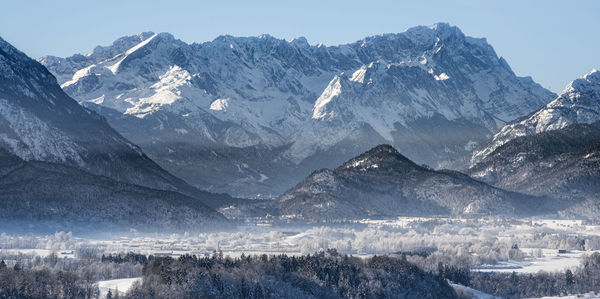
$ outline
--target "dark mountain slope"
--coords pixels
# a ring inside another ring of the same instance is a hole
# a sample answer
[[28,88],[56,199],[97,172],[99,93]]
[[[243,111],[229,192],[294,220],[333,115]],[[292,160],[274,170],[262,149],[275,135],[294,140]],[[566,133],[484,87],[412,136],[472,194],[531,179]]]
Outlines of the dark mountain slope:
[[[586,175],[594,172],[592,164],[580,163],[586,160],[585,156],[593,153],[594,145],[600,142],[600,121],[592,124],[576,124],[557,130],[548,131],[533,135],[518,137],[500,146],[483,160],[469,169],[468,173],[475,177],[507,189],[539,194],[553,195],[554,185],[566,183],[557,181],[549,185],[549,181],[538,181],[533,178],[555,176],[556,178],[566,175],[557,173],[566,169],[558,168],[558,165],[569,166],[569,175],[573,175],[572,180],[584,180]],[[574,167],[583,166],[578,175]],[[574,193],[577,186],[572,184]],[[559,193],[565,192],[570,193],[567,189]]]
[[324,169],[313,173],[302,182],[282,195],[277,199],[282,215],[314,220],[406,215],[415,216],[450,215],[485,215],[489,214],[511,216],[544,213],[555,209],[554,202],[548,199],[529,196],[502,190],[472,179],[466,175],[452,171],[435,171],[429,168],[417,165],[388,145],[380,145],[352,159],[334,170]]
[[5,229],[10,229],[13,224],[35,230],[49,230],[64,229],[80,231],[112,229],[117,230],[127,230],[131,228],[153,231],[170,231],[180,229],[203,231],[209,229],[227,227],[228,222],[222,215],[194,199],[175,192],[157,190],[116,181],[107,177],[90,174],[72,167],[53,163],[34,161],[25,161],[1,148],[0,150],[0,221]]

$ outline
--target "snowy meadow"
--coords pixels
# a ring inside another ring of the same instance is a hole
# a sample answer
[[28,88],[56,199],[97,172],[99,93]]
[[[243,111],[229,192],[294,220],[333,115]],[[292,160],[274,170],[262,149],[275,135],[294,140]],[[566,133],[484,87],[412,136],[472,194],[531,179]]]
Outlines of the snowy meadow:
[[[264,223],[260,225],[243,225],[234,230],[218,232],[198,233],[182,232],[178,234],[143,234],[132,230],[127,233],[109,235],[91,235],[79,236],[69,232],[59,232],[49,235],[15,235],[4,233],[0,234],[0,258],[7,260],[17,255],[46,256],[54,253],[60,258],[77,258],[83,254],[115,254],[132,252],[147,255],[160,255],[176,257],[187,254],[207,256],[219,251],[226,256],[236,257],[240,255],[266,254],[304,255],[336,248],[339,253],[363,257],[408,252],[418,252],[422,255],[460,258],[478,269],[488,269],[483,266],[511,263],[512,267],[495,269],[518,270],[545,258],[569,261],[565,265],[570,265],[583,254],[600,250],[600,230],[598,225],[576,220],[558,220],[529,218],[525,219],[465,218],[440,218],[400,217],[396,219],[374,220],[368,219],[331,225],[311,224],[296,225]],[[532,261],[515,264],[516,261]]]

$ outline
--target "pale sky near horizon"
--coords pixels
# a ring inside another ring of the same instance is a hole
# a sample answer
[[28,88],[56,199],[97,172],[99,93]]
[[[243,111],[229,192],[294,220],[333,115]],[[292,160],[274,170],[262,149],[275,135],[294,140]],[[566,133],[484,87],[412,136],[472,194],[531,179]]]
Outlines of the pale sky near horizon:
[[112,0],[99,1],[73,0],[57,1],[31,0],[9,1],[0,0],[3,6],[0,12],[0,36],[32,57],[48,55],[63,56],[88,52],[98,45],[107,45],[119,37],[145,31],[168,32],[186,42],[205,42],[223,34],[238,36],[255,36],[265,33],[288,40],[303,35],[312,44],[334,45],[356,41],[370,35],[402,32],[411,27],[443,22],[458,26],[467,35],[486,38],[499,55],[506,59],[517,75],[524,76],[531,75],[538,83],[558,93],[572,80],[600,67],[600,1],[590,0],[557,1],[553,0],[490,1],[486,0],[412,1],[358,1],[354,0],[340,1],[315,0],[297,1],[196,1],[174,0],[167,1],[139,0],[122,1]]

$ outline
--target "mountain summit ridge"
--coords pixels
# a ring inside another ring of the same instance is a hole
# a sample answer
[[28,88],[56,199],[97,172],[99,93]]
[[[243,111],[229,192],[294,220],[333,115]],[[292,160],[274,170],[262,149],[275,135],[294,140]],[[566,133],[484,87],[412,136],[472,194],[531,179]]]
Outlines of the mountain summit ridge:
[[375,169],[381,167],[393,167],[397,166],[406,167],[420,167],[400,153],[392,146],[388,144],[381,144],[358,156],[350,160],[337,168],[336,171],[355,169],[363,170],[370,169]]

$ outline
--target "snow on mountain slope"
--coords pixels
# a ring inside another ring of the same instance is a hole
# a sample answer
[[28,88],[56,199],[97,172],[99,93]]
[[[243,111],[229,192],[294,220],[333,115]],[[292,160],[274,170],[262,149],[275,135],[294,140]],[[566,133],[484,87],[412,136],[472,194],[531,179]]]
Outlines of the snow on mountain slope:
[[86,150],[80,146],[68,136],[56,128],[49,125],[32,114],[13,105],[5,99],[0,99],[0,111],[2,127],[2,133],[0,133],[0,139],[1,143],[21,158],[29,160],[37,160],[59,162],[67,162],[76,164],[80,166],[84,166],[84,162],[81,153]]
[[536,134],[522,136],[512,139],[500,146],[484,159],[468,170],[468,174],[478,179],[505,189],[536,195],[545,195],[564,198],[565,199],[597,197],[599,193],[600,179],[600,167],[594,153],[598,148],[597,144],[600,143],[600,121],[590,124],[573,124],[561,129],[547,131]]
[[[67,58],[45,57],[38,60],[58,77],[65,92],[106,117],[110,124],[126,137],[140,146],[162,166],[194,184],[208,189],[236,193],[278,193],[314,169],[314,165],[331,167],[383,141],[392,143],[418,162],[432,164],[467,152],[473,145],[484,140],[506,122],[529,113],[542,106],[555,96],[528,78],[518,78],[485,40],[465,36],[458,28],[443,24],[411,28],[404,33],[373,36],[354,43],[337,46],[310,45],[303,37],[287,42],[264,34],[258,37],[221,36],[210,42],[199,44],[187,44],[166,33],[147,33],[119,39],[111,46],[97,48],[87,55],[77,55]],[[350,150],[343,148],[351,142],[357,145]]]
[[55,78],[44,66],[28,57],[0,38],[0,147],[26,161],[33,160],[56,163],[78,168],[96,175],[106,176],[116,180],[158,189],[177,191],[196,197],[209,205],[221,199],[226,200],[230,197],[201,192],[164,170],[145,155],[140,148],[124,138],[107,124],[104,118],[98,114],[81,106],[61,89]]
[[575,80],[568,85],[561,95],[544,107],[538,110],[525,118],[514,121],[501,128],[499,132],[495,134],[491,142],[473,152],[470,166],[474,166],[478,163],[484,160],[498,148],[509,141],[518,137],[537,134],[540,133],[560,129],[572,124],[583,123],[589,124],[600,120],[600,71],[594,70],[581,78]]

